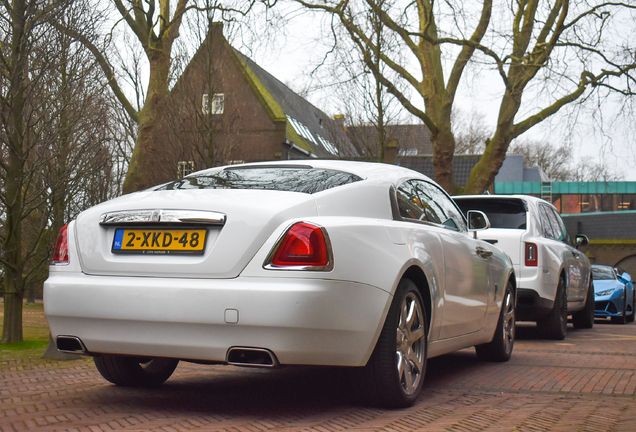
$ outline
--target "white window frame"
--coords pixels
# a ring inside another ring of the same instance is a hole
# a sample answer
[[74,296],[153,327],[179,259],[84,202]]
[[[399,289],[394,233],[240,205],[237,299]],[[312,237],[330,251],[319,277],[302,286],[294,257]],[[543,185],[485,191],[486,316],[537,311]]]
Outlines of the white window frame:
[[194,161],[179,161],[177,166],[178,170],[177,174],[179,178],[183,178],[192,173],[196,170],[195,169]]
[[224,93],[214,93],[210,101],[209,94],[203,94],[202,99],[202,113],[207,114],[219,115],[224,113],[224,109],[225,101]]
[[207,94],[203,94],[202,97],[202,111],[204,114],[208,114],[209,112],[209,95]]

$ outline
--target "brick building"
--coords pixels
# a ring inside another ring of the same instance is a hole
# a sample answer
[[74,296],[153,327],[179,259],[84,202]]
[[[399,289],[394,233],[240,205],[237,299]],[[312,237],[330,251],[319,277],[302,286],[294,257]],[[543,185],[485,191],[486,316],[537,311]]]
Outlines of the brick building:
[[307,158],[358,158],[359,154],[340,125],[336,121],[295,93],[243,54],[232,47],[224,37],[222,23],[213,23],[206,39],[196,53],[172,90],[168,105],[163,112],[163,121],[154,138],[162,150],[162,155],[156,155],[158,170],[166,170],[163,176],[166,181],[199,169],[234,163]]

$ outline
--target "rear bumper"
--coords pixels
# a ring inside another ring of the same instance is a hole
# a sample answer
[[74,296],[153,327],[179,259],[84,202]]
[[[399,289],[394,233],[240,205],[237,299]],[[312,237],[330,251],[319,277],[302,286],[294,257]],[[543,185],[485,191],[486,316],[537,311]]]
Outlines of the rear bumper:
[[534,290],[530,289],[519,288],[517,291],[517,300],[516,321],[536,321],[548,315],[554,306],[554,301],[543,298]]
[[194,360],[225,361],[228,349],[235,346],[261,348],[272,351],[281,364],[298,364],[360,366],[365,364],[372,351],[390,303],[390,294],[373,286],[353,282],[319,279],[263,278],[242,277],[218,280],[133,277],[115,277],[93,276],[72,272],[54,272],[44,284],[44,305],[52,336],[66,335],[79,337],[90,353],[100,353],[171,357]]
[[548,315],[554,306],[554,302],[559,281],[558,272],[546,267],[531,267],[518,264],[514,264],[515,269],[519,275],[517,279],[518,286],[516,320],[519,321],[536,321],[541,319]]

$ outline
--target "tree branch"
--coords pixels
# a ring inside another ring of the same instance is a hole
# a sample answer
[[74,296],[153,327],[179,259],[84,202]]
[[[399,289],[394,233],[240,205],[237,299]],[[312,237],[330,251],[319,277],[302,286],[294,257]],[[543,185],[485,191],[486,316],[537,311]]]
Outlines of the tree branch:
[[51,24],[59,31],[75,40],[80,42],[84,46],[92,53],[106,77],[109,86],[132,120],[139,124],[139,112],[134,108],[121,89],[114,75],[114,73],[110,65],[107,60],[97,47],[85,36],[79,32],[73,29],[67,27],[58,22],[52,22]]

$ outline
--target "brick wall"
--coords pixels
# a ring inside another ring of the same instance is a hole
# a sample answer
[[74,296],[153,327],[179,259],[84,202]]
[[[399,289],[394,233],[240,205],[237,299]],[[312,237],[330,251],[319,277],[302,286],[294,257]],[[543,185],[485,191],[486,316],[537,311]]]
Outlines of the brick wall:
[[610,265],[622,268],[636,278],[636,212],[629,211],[613,212],[567,215],[563,215],[563,219],[571,235],[586,234],[590,240],[590,244],[580,249],[590,258],[592,263]]

